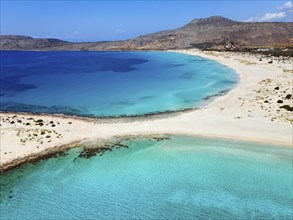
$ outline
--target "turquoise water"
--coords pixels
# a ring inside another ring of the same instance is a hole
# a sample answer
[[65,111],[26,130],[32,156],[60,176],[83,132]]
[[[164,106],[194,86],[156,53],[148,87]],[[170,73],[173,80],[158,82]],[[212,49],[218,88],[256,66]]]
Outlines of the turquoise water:
[[176,53],[158,52],[57,52],[37,52],[1,51],[0,98],[0,109],[8,111],[59,113],[72,115],[91,116],[104,116],[139,115],[169,111],[174,111],[203,106],[210,96],[217,95],[233,88],[238,80],[238,76],[233,70],[214,61],[194,56]]
[[171,140],[157,141],[140,138],[124,141],[130,148],[121,148],[89,159],[79,158],[75,159],[82,149],[72,149],[67,156],[46,160],[33,165],[27,165],[1,176],[1,219],[131,219],[292,219],[293,214],[292,205],[293,200],[292,195],[292,149],[273,146],[225,140],[172,136]]

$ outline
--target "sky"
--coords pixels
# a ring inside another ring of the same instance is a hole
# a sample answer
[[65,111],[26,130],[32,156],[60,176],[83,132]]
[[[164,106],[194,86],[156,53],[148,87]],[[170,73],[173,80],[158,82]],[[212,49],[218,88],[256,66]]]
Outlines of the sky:
[[13,34],[44,38],[57,38],[74,42],[93,41],[123,40],[158,31],[178,28],[186,24],[196,18],[202,18],[217,15],[223,16],[233,20],[247,22],[288,21],[292,22],[292,1],[272,0],[259,0],[261,1],[251,0],[242,1],[236,0],[224,1],[220,0],[208,1],[193,0],[185,1],[170,1],[164,0],[160,1],[152,0],[144,1],[140,0],[134,1],[121,1],[69,0],[0,0],[1,5],[0,12],[0,30],[2,35]]

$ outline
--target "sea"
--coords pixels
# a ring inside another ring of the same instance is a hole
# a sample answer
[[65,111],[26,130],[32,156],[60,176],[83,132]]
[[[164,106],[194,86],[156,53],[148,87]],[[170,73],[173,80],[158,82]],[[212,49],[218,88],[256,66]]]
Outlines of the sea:
[[118,142],[128,147],[115,149],[89,158],[78,157],[83,150],[82,146],[70,150],[66,155],[26,165],[2,175],[0,179],[1,192],[0,205],[1,219],[221,219],[285,219],[292,219],[293,214],[292,205],[293,200],[292,187],[293,182],[292,171],[292,149],[279,146],[264,145],[247,142],[179,136],[170,136],[169,139],[159,140],[146,137],[138,137]]
[[132,116],[154,114],[202,107],[213,97],[224,94],[236,86],[239,77],[234,70],[215,61],[195,56],[172,52],[91,52],[87,51],[39,52],[7,51],[1,51],[1,65],[0,110],[5,111],[47,113],[99,117],[107,117]]

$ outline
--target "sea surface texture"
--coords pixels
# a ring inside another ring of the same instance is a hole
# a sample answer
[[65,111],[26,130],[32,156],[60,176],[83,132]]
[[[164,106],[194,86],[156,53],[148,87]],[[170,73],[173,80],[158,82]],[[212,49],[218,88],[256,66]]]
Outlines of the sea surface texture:
[[28,112],[40,112],[87,116],[102,116],[140,115],[170,111],[175,111],[202,106],[210,97],[222,94],[233,88],[238,81],[238,76],[235,71],[214,61],[189,55],[167,52],[35,52],[1,51],[1,76],[0,98],[1,110]]
[[214,139],[207,139],[177,136],[171,136],[171,139],[158,141],[150,138],[137,138],[120,142],[128,146],[86,159],[78,156],[82,148],[71,149],[67,155],[33,164],[24,166],[1,176],[1,198],[0,203],[1,219],[234,219],[292,219],[293,214],[292,207],[292,149],[274,146]]

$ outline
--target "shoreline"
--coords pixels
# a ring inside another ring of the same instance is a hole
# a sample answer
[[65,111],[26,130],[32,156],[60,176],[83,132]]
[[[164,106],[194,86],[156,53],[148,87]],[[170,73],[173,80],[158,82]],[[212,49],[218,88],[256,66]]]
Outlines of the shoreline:
[[[0,109],[0,114],[9,114],[20,115],[18,114],[29,116],[40,116],[38,117],[47,116],[51,116],[56,118],[71,119],[77,119],[91,122],[104,123],[128,122],[151,120],[157,119],[168,118],[180,115],[180,114],[185,113],[191,112],[200,109],[199,107],[196,107],[192,108],[188,108],[176,110],[168,110],[160,112],[152,112],[144,114],[130,115],[105,116],[97,116],[91,115],[93,116],[85,115],[80,115],[57,113],[35,112],[27,112],[5,111],[1,111]],[[211,100],[214,96],[217,97],[221,96],[220,92],[219,94],[212,96]],[[207,103],[210,103],[209,99],[208,97]]]
[[[207,136],[187,134],[170,134],[164,133],[166,134],[160,133],[162,134],[152,134],[134,135],[118,136],[114,136],[110,138],[101,140],[97,140],[93,143],[89,144],[85,140],[81,141],[75,141],[71,143],[65,145],[57,146],[47,149],[38,153],[30,154],[22,158],[18,158],[1,165],[0,168],[0,174],[6,174],[7,172],[12,171],[24,165],[37,163],[40,161],[50,159],[50,158],[66,156],[66,152],[74,148],[78,148],[89,149],[93,149],[99,151],[99,148],[103,153],[103,146],[110,144],[114,146],[124,140],[139,138],[146,138],[161,141],[166,139],[170,139],[174,136],[180,136],[196,138],[201,138],[215,140],[221,139],[220,140],[240,142],[247,143],[252,143],[261,145],[265,145],[283,148],[293,149],[287,145],[278,144],[280,145],[275,145],[269,142],[260,142],[251,140],[243,139],[238,139],[231,137],[223,137]],[[111,147],[105,151],[112,151],[119,148]],[[88,148],[87,144],[92,146]],[[103,156],[102,155],[93,155],[96,156]],[[120,141],[115,141],[116,138]],[[114,140],[114,142],[111,141]]]
[[199,110],[213,102],[216,99],[227,94],[236,88],[239,83],[238,81],[231,90],[224,90],[217,93],[218,94],[208,96],[203,99],[205,102],[202,107],[190,107],[182,109],[174,110],[169,110],[158,112],[151,112],[143,114],[131,115],[127,115],[105,116],[83,115],[68,114],[58,113],[35,112],[30,112],[28,111],[24,112],[20,111],[16,111],[0,110],[0,114],[9,114],[31,116],[51,116],[56,118],[71,119],[77,119],[91,122],[102,123],[106,123],[127,122],[142,121],[160,119],[168,118],[176,116],[182,114]]
[[73,148],[83,148],[83,152],[88,152],[85,157],[86,159],[96,156],[100,153],[100,157],[106,151],[111,151],[120,148],[128,148],[128,146],[121,143],[121,142],[137,138],[144,138],[159,141],[170,139],[170,135],[161,134],[157,135],[151,135],[129,136],[130,135],[122,136],[116,136],[106,139],[91,141],[86,140],[80,141],[75,141],[71,143],[65,145],[57,146],[47,149],[41,152],[28,155],[22,158],[18,158],[1,165],[0,169],[0,173],[6,173],[13,170],[26,164],[31,164],[39,162],[39,161],[61,156],[66,156],[66,152]]
[[[14,161],[24,161],[18,164],[27,163],[30,157],[36,157],[57,153],[62,149],[70,148],[85,141],[105,140],[119,136],[140,136],[161,134],[166,135],[180,135],[235,140],[269,144],[280,146],[292,147],[292,121],[288,111],[281,109],[281,105],[276,104],[279,94],[276,100],[272,96],[271,106],[266,111],[265,104],[259,104],[258,96],[265,96],[268,90],[274,92],[275,85],[261,84],[264,80],[271,79],[270,82],[282,84],[283,80],[287,82],[292,76],[290,67],[291,63],[281,64],[270,64],[256,61],[260,59],[252,56],[258,56],[234,52],[205,52],[194,50],[178,50],[170,52],[178,52],[214,60],[233,69],[240,76],[239,81],[232,90],[221,96],[216,96],[203,107],[199,109],[192,109],[169,113],[156,114],[147,116],[128,117],[95,118],[54,114],[0,112],[1,118],[1,160],[0,167],[1,173],[5,167],[13,166]],[[23,122],[17,124],[10,121],[15,116],[14,120]],[[284,91],[290,90],[290,81]],[[284,104],[291,101],[284,99]],[[258,92],[259,87],[265,91]],[[38,121],[42,120],[42,127]]]
[[1,164],[0,171],[2,174],[15,169],[22,166],[23,165],[27,164],[31,164],[57,156],[61,156],[64,153],[72,148],[77,147],[77,146],[82,143],[78,141],[72,143],[60,146],[56,146],[52,148],[48,149],[45,150],[38,153],[30,154],[25,157],[15,159],[4,164]]

